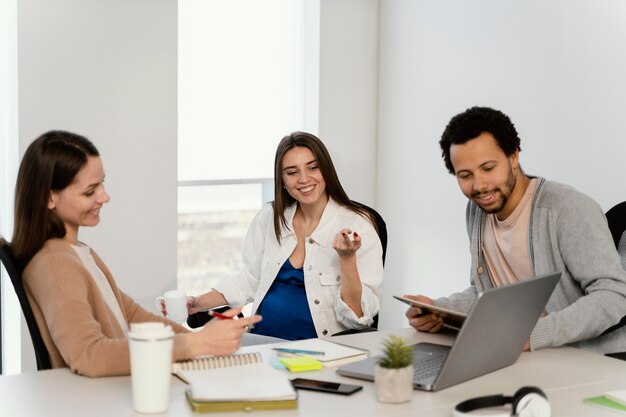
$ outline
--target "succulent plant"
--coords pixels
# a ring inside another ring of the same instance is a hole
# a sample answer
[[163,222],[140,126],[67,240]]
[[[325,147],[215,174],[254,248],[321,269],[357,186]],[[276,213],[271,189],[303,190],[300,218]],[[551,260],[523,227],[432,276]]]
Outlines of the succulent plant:
[[405,339],[396,335],[390,335],[383,343],[383,356],[378,361],[378,365],[384,368],[389,368],[394,369],[403,368],[412,364],[413,360],[412,346],[408,345]]

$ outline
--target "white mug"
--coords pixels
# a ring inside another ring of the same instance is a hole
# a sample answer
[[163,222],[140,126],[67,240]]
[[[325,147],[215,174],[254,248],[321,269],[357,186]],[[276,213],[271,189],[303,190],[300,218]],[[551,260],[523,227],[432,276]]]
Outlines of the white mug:
[[164,301],[167,312],[167,317],[173,321],[180,323],[184,322],[187,318],[188,314],[187,303],[187,296],[185,292],[181,290],[172,290],[167,292],[161,297],[156,297],[156,304],[159,311],[161,310],[161,301]]
[[170,399],[170,394],[174,332],[170,326],[160,322],[150,322],[148,323],[132,323],[128,334],[131,368],[131,376],[133,407],[136,412],[143,413],[162,413],[168,410]]

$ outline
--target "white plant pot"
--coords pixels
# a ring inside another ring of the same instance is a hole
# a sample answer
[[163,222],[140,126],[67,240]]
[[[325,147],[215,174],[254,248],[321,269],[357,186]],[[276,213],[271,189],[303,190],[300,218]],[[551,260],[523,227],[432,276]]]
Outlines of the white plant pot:
[[403,368],[392,369],[394,368],[383,368],[376,364],[375,371],[375,384],[378,400],[384,403],[401,403],[411,401],[413,394],[413,364]]

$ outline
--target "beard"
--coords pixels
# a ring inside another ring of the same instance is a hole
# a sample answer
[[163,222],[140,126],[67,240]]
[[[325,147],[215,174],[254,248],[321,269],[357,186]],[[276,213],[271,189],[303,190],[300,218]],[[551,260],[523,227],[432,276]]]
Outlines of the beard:
[[516,184],[516,178],[514,174],[511,165],[509,171],[507,178],[505,182],[501,187],[497,187],[491,191],[497,196],[499,196],[499,200],[496,205],[489,208],[486,208],[481,204],[477,201],[480,195],[485,194],[484,192],[475,192],[471,194],[472,199],[481,209],[484,213],[491,214],[497,213],[502,211],[509,199]]

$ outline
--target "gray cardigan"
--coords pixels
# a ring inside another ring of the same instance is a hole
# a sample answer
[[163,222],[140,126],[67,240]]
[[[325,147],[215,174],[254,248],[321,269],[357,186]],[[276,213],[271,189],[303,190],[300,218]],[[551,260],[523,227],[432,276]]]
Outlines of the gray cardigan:
[[[538,178],[533,204],[529,229],[529,254],[535,276],[562,270],[562,277],[546,306],[547,315],[539,319],[530,337],[531,350],[567,344],[601,353],[626,351],[626,325],[602,336],[603,331],[618,323],[626,314],[626,272],[622,267],[603,212],[599,205],[589,197],[568,186]],[[471,262],[471,286],[463,292],[435,300],[436,305],[466,312],[471,308],[478,292],[493,287],[482,254],[482,230],[485,219],[484,213],[477,205],[469,201],[466,214],[467,230],[470,238]]]

